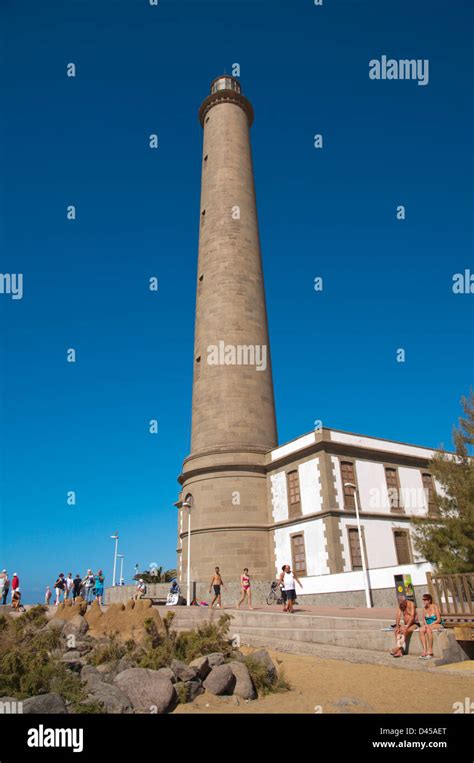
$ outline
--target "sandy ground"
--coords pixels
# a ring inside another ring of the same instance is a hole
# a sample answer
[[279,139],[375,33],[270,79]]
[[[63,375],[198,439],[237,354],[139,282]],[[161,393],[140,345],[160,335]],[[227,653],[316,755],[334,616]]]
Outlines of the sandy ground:
[[[282,669],[292,688],[289,692],[270,695],[256,701],[248,702],[240,699],[238,706],[234,697],[216,697],[207,693],[200,696],[192,703],[177,706],[176,713],[342,713],[453,713],[453,702],[463,701],[467,697],[474,697],[474,677],[445,675],[441,669],[439,675],[375,665],[358,664],[303,655],[290,654],[268,650],[277,666]],[[336,705],[341,699],[357,700],[359,704]]]

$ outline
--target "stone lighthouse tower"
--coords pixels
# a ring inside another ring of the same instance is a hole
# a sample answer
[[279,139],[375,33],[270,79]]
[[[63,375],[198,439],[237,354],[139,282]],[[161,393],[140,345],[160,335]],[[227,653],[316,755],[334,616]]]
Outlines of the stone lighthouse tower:
[[[270,543],[265,456],[277,443],[271,363],[250,141],[253,110],[249,101],[242,95],[239,80],[225,74],[212,82],[210,94],[200,106],[199,117],[204,133],[203,150],[194,352],[191,454],[185,459],[179,480],[182,486],[180,500],[191,504],[191,581],[208,582],[216,565],[220,567],[224,580],[238,580],[245,565],[255,580],[268,580],[274,577],[273,550]],[[181,581],[186,580],[188,536],[185,512],[181,510],[178,549]]]

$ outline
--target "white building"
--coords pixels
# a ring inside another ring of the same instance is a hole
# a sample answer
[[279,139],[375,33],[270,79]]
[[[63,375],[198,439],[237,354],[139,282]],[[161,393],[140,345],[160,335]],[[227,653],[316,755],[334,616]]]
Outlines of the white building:
[[395,601],[395,575],[410,575],[414,587],[426,590],[426,574],[432,567],[415,553],[410,518],[435,513],[434,493],[442,487],[433,479],[428,467],[435,451],[422,447],[330,429],[322,429],[298,438],[271,451],[267,462],[276,575],[285,563],[289,563],[301,579],[304,587],[297,592],[307,603],[350,605],[365,602],[361,552],[355,512],[356,491],[373,603],[377,606],[392,605]]

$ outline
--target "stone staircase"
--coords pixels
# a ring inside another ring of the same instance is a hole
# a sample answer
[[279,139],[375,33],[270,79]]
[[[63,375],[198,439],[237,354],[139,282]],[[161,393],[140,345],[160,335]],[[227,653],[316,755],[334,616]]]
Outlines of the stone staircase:
[[[206,621],[216,622],[225,611],[232,616],[229,632],[241,644],[253,646],[264,646],[285,651],[366,662],[381,662],[381,657],[394,664],[408,661],[407,656],[402,660],[395,660],[388,655],[394,644],[393,632],[383,630],[391,625],[394,620],[356,617],[324,616],[299,612],[291,615],[276,611],[254,611],[230,609],[216,610],[194,607],[158,607],[163,617],[169,609],[174,612],[173,629],[180,631],[194,628]],[[441,631],[434,635],[434,652],[435,660],[429,661],[416,660],[419,666],[455,662],[462,659],[452,633],[448,631]],[[419,635],[415,632],[411,637],[408,653],[410,661],[419,656],[422,650]]]

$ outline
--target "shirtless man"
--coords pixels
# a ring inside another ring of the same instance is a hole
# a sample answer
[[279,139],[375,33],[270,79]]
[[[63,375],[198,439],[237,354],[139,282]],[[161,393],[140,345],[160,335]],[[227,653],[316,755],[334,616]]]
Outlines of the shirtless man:
[[213,587],[214,591],[214,597],[210,606],[211,609],[217,600],[217,607],[221,608],[221,590],[224,586],[219,567],[215,567],[215,571],[210,584],[209,592],[210,594]]
[[416,626],[416,612],[414,603],[405,599],[400,600],[396,615],[396,626],[394,630],[394,634],[396,639],[396,647],[390,653],[394,658],[402,657],[405,651],[406,645],[406,639],[407,635],[415,630]]

